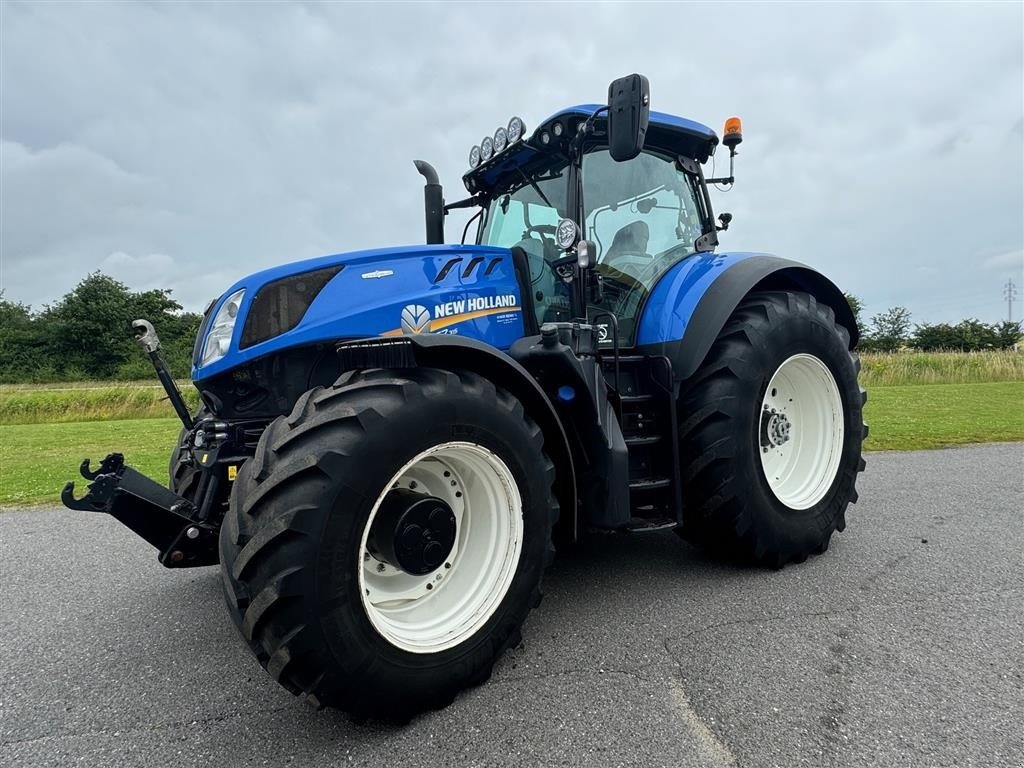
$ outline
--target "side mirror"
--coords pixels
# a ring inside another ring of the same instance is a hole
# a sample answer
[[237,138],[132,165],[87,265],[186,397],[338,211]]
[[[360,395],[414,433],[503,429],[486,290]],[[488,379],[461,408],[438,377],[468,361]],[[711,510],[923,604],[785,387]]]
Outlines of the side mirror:
[[647,78],[637,73],[613,81],[609,86],[608,99],[608,138],[610,155],[616,161],[626,161],[635,158],[642,150],[649,119],[650,89]]

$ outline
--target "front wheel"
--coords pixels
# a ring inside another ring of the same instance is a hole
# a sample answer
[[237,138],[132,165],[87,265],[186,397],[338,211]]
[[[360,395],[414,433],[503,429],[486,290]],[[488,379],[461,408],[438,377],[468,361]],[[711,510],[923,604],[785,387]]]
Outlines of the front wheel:
[[720,333],[701,368],[684,386],[680,396],[680,439],[685,515],[683,534],[693,542],[717,552],[776,567],[826,550],[833,532],[844,530],[846,508],[857,499],[855,479],[864,466],[860,448],[867,431],[861,416],[866,396],[857,383],[859,361],[849,350],[849,331],[836,323],[832,310],[802,291],[754,293],[741,303]]
[[272,423],[261,438],[255,456],[240,468],[220,539],[224,589],[233,618],[262,665],[286,688],[319,704],[344,709],[355,715],[399,719],[448,703],[459,690],[484,681],[500,653],[519,642],[521,624],[540,598],[541,573],[552,558],[551,531],[559,510],[552,494],[554,466],[544,453],[542,432],[514,397],[475,374],[426,369],[346,373],[333,387],[313,389],[299,400],[291,414]]

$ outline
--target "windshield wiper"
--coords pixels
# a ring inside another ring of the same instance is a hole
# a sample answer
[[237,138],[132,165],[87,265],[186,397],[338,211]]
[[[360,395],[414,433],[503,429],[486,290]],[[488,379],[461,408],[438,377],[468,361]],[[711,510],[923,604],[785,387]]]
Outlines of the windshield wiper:
[[532,187],[537,193],[548,207],[554,209],[554,207],[540,188],[535,181],[527,177],[522,170],[523,169],[516,167],[517,171],[524,181],[531,185]]

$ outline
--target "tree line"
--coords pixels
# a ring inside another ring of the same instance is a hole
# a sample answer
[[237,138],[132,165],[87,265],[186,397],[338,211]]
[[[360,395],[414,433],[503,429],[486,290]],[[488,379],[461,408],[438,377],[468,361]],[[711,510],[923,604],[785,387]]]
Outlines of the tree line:
[[[147,379],[153,375],[151,366],[134,341],[130,325],[133,320],[144,317],[154,323],[163,344],[165,357],[175,376],[186,377],[190,370],[192,349],[201,320],[200,314],[185,311],[166,288],[139,292],[98,271],[85,277],[74,289],[55,303],[38,311],[0,295],[0,383]],[[969,318],[954,324],[914,324],[909,310],[897,306],[863,321],[861,301],[855,296],[846,295],[862,333],[859,348],[865,351],[895,351],[907,347],[924,351],[1006,349],[1019,343],[1022,324],[1007,322],[988,324]]]
[[71,292],[36,313],[27,305],[0,296],[0,383],[52,382],[57,381],[149,379],[154,376],[151,364],[134,340],[130,322],[140,318],[148,319],[154,324],[162,343],[164,355],[174,376],[187,377],[190,371],[192,347],[202,318],[198,313],[185,312],[168,290],[131,291],[125,284],[99,272],[86,276]]
[[903,306],[892,307],[881,313],[874,315],[865,323],[862,317],[863,309],[862,303],[858,297],[846,293],[847,299],[861,332],[858,349],[867,352],[893,352],[907,348],[922,351],[963,351],[1004,350],[1014,348],[1021,342],[1022,328],[1020,322],[1004,321],[992,324],[982,322],[974,318],[967,318],[955,324],[945,323],[912,323],[912,313]]

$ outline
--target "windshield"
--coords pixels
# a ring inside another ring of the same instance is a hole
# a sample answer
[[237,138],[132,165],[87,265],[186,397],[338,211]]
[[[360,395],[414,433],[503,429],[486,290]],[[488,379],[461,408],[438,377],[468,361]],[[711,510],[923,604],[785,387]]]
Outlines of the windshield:
[[526,254],[529,267],[537,323],[567,321],[572,317],[569,287],[555,275],[549,264],[563,255],[555,243],[555,232],[558,221],[568,215],[566,164],[562,163],[550,168],[524,172],[520,179],[495,195],[489,203],[480,235],[480,243],[507,248],[520,247]]

